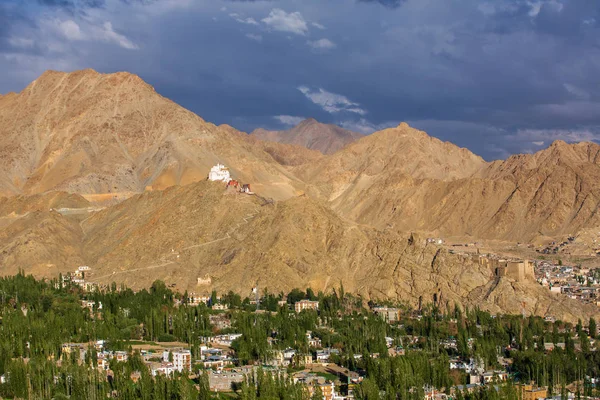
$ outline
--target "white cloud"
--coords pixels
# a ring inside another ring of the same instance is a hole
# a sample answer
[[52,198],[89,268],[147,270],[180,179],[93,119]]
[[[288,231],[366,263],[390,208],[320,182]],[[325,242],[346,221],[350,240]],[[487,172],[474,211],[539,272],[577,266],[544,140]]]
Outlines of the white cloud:
[[323,25],[317,22],[312,22],[311,25],[317,28],[323,30],[327,28]]
[[[81,41],[97,41],[116,44],[123,48],[133,50],[139,47],[125,36],[115,31],[111,22],[107,21],[101,24],[97,22],[83,21],[85,24],[78,23],[72,20],[67,20],[63,21],[57,20],[47,20],[42,22],[48,29],[58,33],[62,37],[66,39],[70,42]],[[53,47],[57,48],[57,44],[50,40],[45,40],[47,48]],[[65,50],[64,46],[59,46]],[[65,40],[61,41],[63,45]]]
[[262,35],[258,34],[255,34],[249,33],[245,35],[245,36],[250,39],[258,42],[262,42],[263,38]]
[[244,20],[244,23],[254,25],[258,25],[258,23],[254,18],[250,17]]
[[542,5],[542,2],[540,1],[535,1],[531,2],[526,3],[529,5],[530,9],[528,13],[529,16],[532,17],[536,17],[539,13],[541,9]]
[[563,85],[566,90],[575,97],[582,100],[589,100],[591,96],[588,92],[574,85],[568,83]]
[[330,113],[346,112],[355,113],[360,115],[364,115],[368,112],[361,108],[359,104],[351,101],[346,97],[342,95],[329,92],[321,88],[316,91],[313,91],[304,85],[297,88],[297,89],[306,96],[309,100],[318,105],[326,111]]
[[553,0],[533,0],[531,1],[526,1],[526,3],[529,8],[528,15],[532,18],[537,17],[542,9],[542,7],[546,7],[558,12],[562,11],[564,6],[561,1]]
[[94,38],[101,41],[107,42],[111,42],[116,44],[123,48],[133,50],[138,48],[138,46],[130,40],[127,37],[116,32],[114,30],[111,22],[106,22],[100,27],[95,27],[92,29]]
[[272,117],[284,125],[292,126],[296,126],[297,125],[305,119],[304,117],[285,115],[280,115]]
[[336,44],[330,40],[326,38],[325,38],[314,41],[309,41],[307,42],[309,46],[316,50],[330,50],[336,47]]
[[585,25],[593,25],[597,23],[595,22],[597,22],[595,18],[588,18],[590,19],[586,19],[581,22]]
[[531,143],[537,146],[543,146],[545,142],[543,141],[534,141]]
[[283,10],[276,8],[270,11],[270,15],[265,18],[261,21],[270,28],[276,31],[287,32],[293,33],[299,35],[305,35],[308,31],[308,26],[306,21],[299,12],[295,12],[287,13]]
[[67,20],[59,23],[58,28],[62,35],[68,40],[73,41],[84,40],[85,38],[79,26],[75,21],[71,20]]
[[258,25],[258,23],[255,19],[251,17],[245,18],[241,16],[237,13],[230,13],[229,16],[239,23],[254,25]]
[[34,45],[34,41],[35,40],[26,38],[18,37],[12,37],[8,39],[9,44],[12,46],[20,48],[32,48]]

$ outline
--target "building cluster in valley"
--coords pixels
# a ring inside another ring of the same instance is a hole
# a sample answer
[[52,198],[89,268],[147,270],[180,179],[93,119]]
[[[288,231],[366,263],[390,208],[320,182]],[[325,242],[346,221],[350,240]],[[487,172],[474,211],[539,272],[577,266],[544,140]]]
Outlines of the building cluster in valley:
[[[304,299],[279,298],[278,311],[259,310],[264,301],[257,288],[251,293],[256,294],[253,313],[289,313],[289,318],[311,316],[317,321],[315,329],[302,331],[304,338],[291,347],[284,348],[277,341],[278,332],[273,330],[265,342],[268,350],[260,361],[241,363],[236,344],[245,337],[237,329],[235,322],[236,313],[245,312],[241,307],[231,306],[214,293],[210,295],[190,293],[184,298],[173,300],[175,307],[201,307],[208,312],[206,332],[211,335],[195,337],[194,345],[182,343],[142,342],[142,335],[127,351],[113,348],[106,340],[96,340],[85,343],[63,343],[56,363],[70,362],[86,363],[92,356],[96,360],[94,367],[109,376],[116,363],[125,362],[135,355],[140,357],[151,376],[176,376],[182,374],[194,378],[201,374],[207,374],[210,390],[214,392],[230,392],[260,371],[267,371],[303,384],[310,399],[316,393],[321,393],[323,400],[340,400],[353,399],[356,385],[363,381],[365,374],[359,370],[352,371],[344,366],[343,360],[353,359],[357,362],[365,357],[382,358],[384,353],[350,351],[326,339],[337,333],[324,317],[320,302],[307,294]],[[446,389],[444,393],[435,388],[427,388],[425,399],[449,399],[457,390],[474,392],[483,387],[494,386],[513,378],[513,361],[509,356],[512,350],[520,347],[516,336],[497,350],[497,361],[488,365],[472,353],[477,345],[476,338],[466,336],[460,340],[454,333],[434,338],[437,346],[449,354],[448,369],[461,377],[462,384]],[[554,264],[544,261],[535,263],[522,260],[508,260],[491,255],[469,254],[491,270],[498,279],[529,280],[536,279],[551,290],[560,286],[560,292],[572,297],[584,289],[596,287],[600,280],[600,271]],[[407,311],[399,306],[388,304],[370,304],[368,311],[387,328],[380,332],[383,341],[380,350],[386,352],[385,357],[405,357],[408,353],[425,351],[423,344],[428,339],[412,330],[404,330],[404,324],[414,320],[423,321],[422,310]],[[102,318],[103,304],[84,290],[80,302],[82,308],[89,309],[91,319]],[[548,388],[527,382],[517,385],[524,399],[546,398]],[[542,337],[533,337],[536,348],[548,353],[568,347],[561,336],[552,342]],[[86,276],[92,269],[82,265],[75,272],[64,277],[61,283],[79,285],[85,289]],[[573,338],[575,351],[581,351],[578,331]],[[460,322],[454,316],[448,319],[448,327],[457,327]],[[595,333],[589,337],[589,348],[597,348]],[[134,371],[129,378],[133,381],[141,379],[141,371]],[[461,357],[461,346],[468,348],[469,357]],[[568,328],[559,327],[557,335],[564,335]],[[120,308],[118,312],[128,317],[129,310]],[[476,331],[483,332],[484,327],[477,322]],[[137,331],[145,330],[142,323]],[[577,288],[569,291],[564,287]],[[555,323],[547,317],[546,322]]]
[[66,285],[73,284],[78,286],[85,291],[92,291],[98,289],[98,284],[87,280],[91,273],[91,268],[88,266],[79,266],[74,272],[70,272],[60,276],[59,281],[56,285]]
[[208,175],[208,180],[216,182],[222,182],[226,183],[226,187],[228,191],[243,193],[248,194],[254,194],[249,183],[244,184],[232,178],[229,168],[222,164],[218,164],[212,167]]
[[[237,311],[215,294],[210,295],[191,292],[184,298],[173,299],[175,307],[206,307],[211,310],[207,320],[213,335],[196,338],[200,344],[194,347],[183,343],[158,343],[134,345],[127,351],[112,349],[103,339],[86,343],[62,343],[59,363],[76,358],[81,364],[94,352],[98,369],[110,376],[113,363],[127,361],[135,353],[140,356],[151,375],[174,376],[178,373],[194,377],[206,372],[211,392],[229,392],[259,371],[267,371],[303,384],[311,398],[318,390],[324,400],[354,399],[354,389],[365,377],[363,373],[349,370],[341,365],[342,356],[359,361],[364,357],[379,358],[381,353],[356,353],[344,354],[342,349],[326,342],[321,331],[336,333],[320,319],[320,303],[314,296],[290,302],[284,297],[277,302],[279,310],[302,316],[312,312],[319,321],[316,331],[305,330],[305,345],[287,348],[278,347],[276,336],[267,338],[269,353],[262,361],[240,365],[235,343],[243,337],[232,322],[232,317]],[[494,279],[509,279],[517,282],[536,281],[551,291],[587,303],[600,304],[597,296],[600,283],[600,270],[556,264],[550,262],[503,258],[497,255],[467,252],[458,254],[489,269]],[[448,369],[464,376],[467,383],[453,387],[451,391],[474,391],[483,386],[495,385],[511,378],[512,359],[499,356],[495,367],[486,369],[481,359],[454,356],[449,359]],[[101,288],[87,280],[92,273],[90,266],[80,266],[73,272],[60,277],[57,285],[77,285],[84,291],[81,307],[89,310],[91,318],[102,318],[103,304],[88,294]],[[404,357],[408,352],[423,351],[421,344],[426,340],[422,336],[407,334],[400,337],[383,337],[387,357]],[[390,327],[399,328],[407,318],[421,320],[420,310],[407,313],[401,307],[389,305],[370,305],[370,312]],[[530,383],[517,385],[523,399],[546,398],[548,389]],[[459,354],[459,340],[453,336],[437,338],[437,345],[452,354]],[[217,165],[211,172],[210,180],[227,182],[228,188],[233,181],[224,165]],[[450,399],[449,395],[431,387],[426,393],[425,399]],[[545,353],[565,348],[565,342],[542,342]],[[248,301],[257,308],[253,312],[271,312],[259,309],[263,301],[255,288],[256,298]],[[211,286],[212,281],[209,275],[198,279],[198,286]],[[425,243],[441,246],[445,241],[440,238],[428,238]],[[467,348],[473,349],[475,339],[466,338]],[[141,378],[138,370],[131,375],[133,382]],[[595,347],[595,340],[591,339],[590,346]],[[516,339],[509,346],[517,346]],[[555,322],[549,316],[546,322]],[[122,309],[126,316],[130,310]]]
[[[542,259],[533,261],[520,259],[508,259],[496,254],[482,254],[478,252],[462,252],[452,249],[451,253],[468,257],[478,262],[481,266],[485,266],[491,270],[496,278],[507,278],[519,282],[537,282],[552,292],[563,295],[586,304],[600,305],[600,268],[591,268],[573,265],[563,265],[562,261],[553,262]],[[550,246],[536,251],[545,254],[555,254],[575,240],[574,236],[569,236],[565,241],[558,243],[553,241]],[[440,238],[427,238],[426,243],[441,245],[445,242]],[[478,246],[476,242],[462,245],[452,245],[469,247]],[[528,247],[533,248],[533,244]]]
[[505,277],[518,282],[537,282],[552,292],[563,295],[586,304],[600,305],[600,268],[589,268],[577,266],[562,265],[562,262],[555,263],[544,260],[531,261],[527,260],[508,260],[492,255],[478,255],[480,265],[485,265],[492,269],[496,277]]
[[535,276],[538,282],[543,286],[547,288],[553,293],[562,294],[585,303],[600,306],[600,268],[588,268],[577,266],[562,265],[562,261],[557,264],[547,261],[537,261],[535,271]]
[[[194,349],[190,346],[167,343],[163,345],[154,343],[150,346],[135,345],[128,351],[114,351],[106,349],[107,343],[103,340],[87,343],[63,343],[60,363],[75,358],[82,364],[93,350],[96,354],[98,369],[110,375],[113,362],[123,362],[137,352],[152,375],[174,376],[176,372],[186,374],[192,377],[206,372],[211,392],[230,392],[260,371],[267,371],[276,376],[286,377],[303,384],[310,399],[318,389],[324,400],[338,400],[353,399],[355,386],[364,380],[364,374],[344,368],[339,362],[344,355],[339,348],[324,345],[320,337],[310,330],[305,332],[307,347],[301,346],[295,348],[277,349],[275,340],[267,341],[271,347],[267,357],[257,363],[239,365],[233,342],[243,337],[242,333],[235,333],[231,321],[231,310],[219,301],[211,304],[211,297],[190,294],[187,304],[180,303],[179,307],[194,306],[205,303],[213,310],[209,317],[214,335],[198,338],[200,345]],[[483,386],[497,385],[511,378],[512,359],[498,356],[496,369],[485,369],[485,363],[479,358],[454,356],[449,359],[448,368],[463,375],[467,383],[451,388],[450,395],[433,388],[426,388],[426,399],[450,399],[457,390],[473,392]],[[404,357],[407,351],[423,351],[420,345],[425,338],[414,335],[405,335],[401,337],[384,337],[389,357]],[[373,305],[370,311],[391,327],[402,327],[403,318],[421,318],[417,311],[407,312],[398,307]],[[531,383],[517,385],[524,399],[545,398],[548,389]],[[319,302],[305,299],[294,303],[287,311],[298,313],[310,312],[318,314]],[[453,336],[438,338],[438,346],[453,354],[458,354],[459,340]],[[544,351],[548,353],[565,346],[565,343],[544,343]],[[130,377],[134,382],[141,377],[140,371],[135,371]],[[346,355],[358,360],[364,358],[364,353]],[[467,338],[467,346],[472,349],[476,339]],[[82,303],[82,307],[99,307],[97,303]],[[381,354],[371,352],[370,357],[379,358]],[[323,325],[318,328],[332,332],[330,328]],[[514,339],[510,346],[518,346]],[[451,318],[450,323],[459,323]],[[520,274],[520,268],[516,268],[516,273]],[[595,346],[593,339],[589,345]]]

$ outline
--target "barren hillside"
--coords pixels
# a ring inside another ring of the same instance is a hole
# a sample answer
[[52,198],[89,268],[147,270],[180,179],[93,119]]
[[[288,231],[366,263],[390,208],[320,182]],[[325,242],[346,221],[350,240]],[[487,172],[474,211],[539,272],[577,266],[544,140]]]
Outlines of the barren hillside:
[[39,276],[53,276],[73,270],[78,265],[89,265],[92,269],[87,279],[104,284],[121,281],[134,288],[148,287],[156,278],[175,285],[177,289],[206,293],[214,289],[220,292],[231,290],[247,295],[256,284],[273,292],[288,291],[295,287],[311,287],[316,291],[328,291],[343,284],[346,290],[362,295],[366,299],[395,299],[414,305],[436,302],[443,307],[458,305],[478,306],[493,312],[515,312],[523,300],[527,302],[527,312],[553,316],[572,321],[599,313],[597,308],[580,304],[561,296],[555,296],[535,282],[514,282],[507,278],[495,278],[490,268],[478,262],[477,256],[451,254],[442,248],[426,244],[422,237],[379,231],[341,219],[322,202],[303,196],[280,202],[268,202],[260,197],[236,193],[219,183],[201,182],[138,195],[91,215],[74,215],[40,210],[15,216],[0,234],[1,260],[4,273],[13,273],[22,268]]
[[533,155],[516,155],[505,161],[485,162],[465,149],[441,142],[403,124],[397,128],[379,132],[364,138],[309,168],[298,169],[297,174],[317,187],[313,194],[327,199],[334,210],[355,221],[382,229],[390,227],[397,231],[417,230],[442,235],[465,236],[523,241],[533,240],[537,236],[557,236],[600,225],[600,218],[597,212],[600,199],[600,146],[592,143],[567,144],[561,141]]
[[296,194],[295,181],[271,156],[245,139],[246,135],[226,126],[216,127],[158,94],[137,76],[128,73],[100,74],[91,70],[68,73],[48,71],[18,94],[0,97],[0,194],[28,194],[59,190],[83,194],[140,192],[149,187],[160,189],[178,184],[185,184],[205,179],[211,166],[219,162],[226,163],[238,179],[262,189],[266,195],[276,198],[287,198]]

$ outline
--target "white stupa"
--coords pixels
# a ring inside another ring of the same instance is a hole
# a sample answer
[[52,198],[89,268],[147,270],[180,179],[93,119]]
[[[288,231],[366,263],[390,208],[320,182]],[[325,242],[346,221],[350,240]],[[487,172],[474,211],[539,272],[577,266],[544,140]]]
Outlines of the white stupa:
[[218,164],[214,166],[213,166],[210,171],[208,177],[209,181],[222,181],[227,183],[231,180],[231,176],[228,168],[226,167],[222,164]]

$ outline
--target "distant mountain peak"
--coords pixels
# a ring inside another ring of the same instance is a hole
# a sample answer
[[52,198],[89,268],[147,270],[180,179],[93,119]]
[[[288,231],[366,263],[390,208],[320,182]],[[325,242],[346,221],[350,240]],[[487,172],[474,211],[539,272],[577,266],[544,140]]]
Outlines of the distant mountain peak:
[[298,124],[298,126],[302,125],[311,124],[321,124],[315,118],[311,117],[305,119]]
[[332,154],[354,141],[362,137],[360,133],[354,132],[335,125],[322,123],[313,118],[307,118],[295,126],[287,130],[277,131],[269,131],[259,127],[250,134],[264,141],[277,142],[287,144],[293,144],[302,146],[312,150],[316,150],[324,154]]
[[557,139],[551,143],[550,147],[554,148],[555,147],[559,147],[568,146],[568,144],[566,141],[559,139]]

